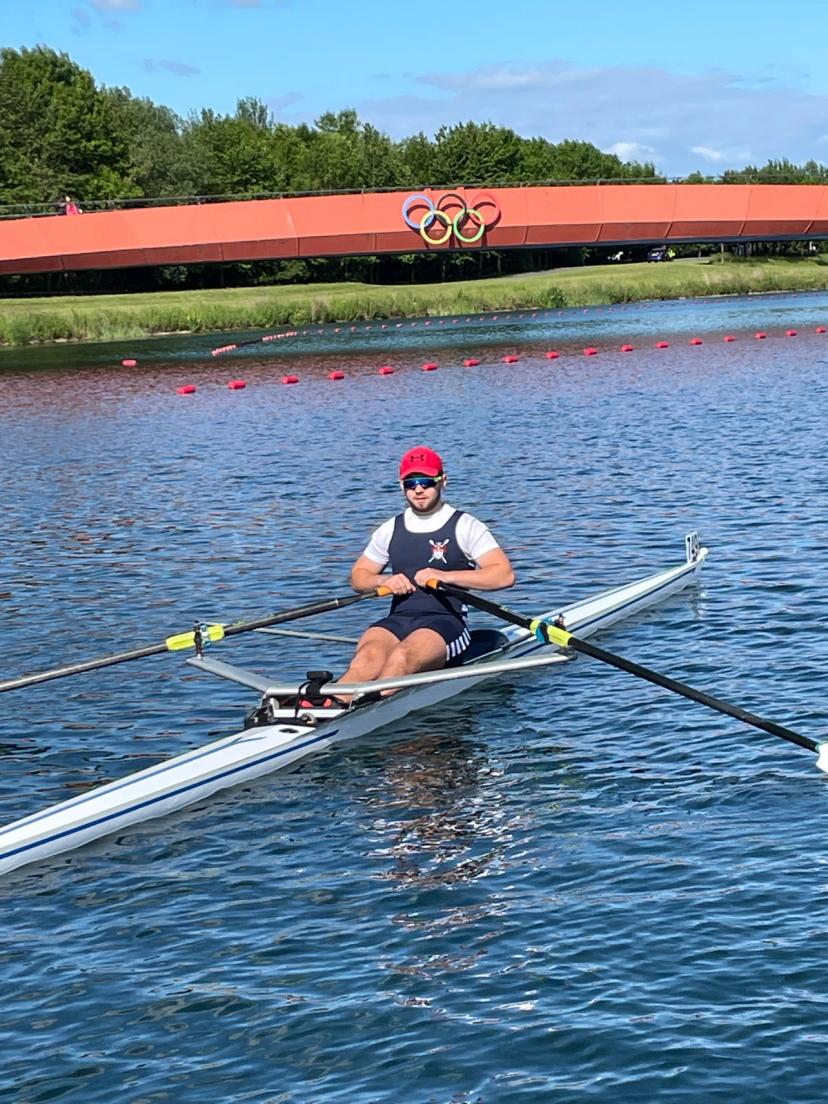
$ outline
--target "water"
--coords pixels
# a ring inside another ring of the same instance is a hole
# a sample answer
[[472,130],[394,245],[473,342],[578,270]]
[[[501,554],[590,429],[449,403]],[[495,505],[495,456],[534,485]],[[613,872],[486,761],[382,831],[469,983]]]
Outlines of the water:
[[[506,680],[327,756],[2,880],[0,1099],[18,1102],[311,1102],[714,1101],[821,1101],[828,977],[821,941],[828,908],[827,789],[811,755],[606,668],[581,660],[561,671]],[[679,561],[684,533],[697,527],[712,551],[702,586],[603,636],[603,645],[818,738],[825,733],[826,382],[828,296],[814,294],[654,305],[335,333],[329,328],[221,360],[207,355],[218,339],[181,337],[129,345],[0,351],[0,439],[4,516],[0,557],[3,677],[156,641],[200,618],[251,616],[345,589],[348,569],[373,526],[398,508],[394,463],[408,445],[424,439],[448,459],[451,501],[487,518],[514,558],[520,579],[508,602],[531,613]],[[2,822],[236,729],[250,696],[165,657],[4,695],[0,725]],[[274,675],[343,663],[338,647],[239,637],[221,655]],[[357,633],[367,614],[365,605],[319,620],[320,630]],[[199,386],[190,399],[174,394],[183,381]],[[249,388],[231,393],[225,382],[241,376]],[[439,372],[419,372],[423,359],[439,360]]]

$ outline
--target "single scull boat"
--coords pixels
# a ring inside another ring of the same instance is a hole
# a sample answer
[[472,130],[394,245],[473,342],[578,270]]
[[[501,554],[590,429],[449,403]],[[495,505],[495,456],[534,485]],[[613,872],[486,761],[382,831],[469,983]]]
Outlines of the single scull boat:
[[[277,685],[251,671],[200,655],[186,662],[210,674],[248,686],[262,694],[260,705],[249,713],[244,730],[48,808],[0,829],[0,874],[73,849],[131,825],[184,808],[216,792],[281,769],[338,742],[364,736],[415,711],[430,707],[497,675],[533,667],[566,664],[572,655],[547,646],[525,627],[511,626],[504,629],[473,629],[471,645],[459,666],[387,680],[347,686],[316,678],[314,690],[321,695],[343,693],[354,695],[348,708],[303,708],[297,705],[308,684]],[[542,615],[583,638],[654,605],[686,587],[698,574],[707,555],[694,532],[685,538],[686,559],[682,564]],[[383,697],[380,691],[392,689],[397,692]]]

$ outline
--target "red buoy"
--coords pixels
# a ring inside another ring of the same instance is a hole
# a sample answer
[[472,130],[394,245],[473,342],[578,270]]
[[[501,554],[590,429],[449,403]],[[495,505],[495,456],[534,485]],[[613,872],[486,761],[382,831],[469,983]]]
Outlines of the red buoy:
[[515,363],[519,361],[519,356],[512,354],[504,355],[502,359],[504,363],[510,364],[511,363]]
[[789,337],[797,336],[797,331],[793,329],[789,329],[785,331],[785,335]]
[[583,349],[583,354],[586,356],[592,356],[597,355],[598,352],[597,348],[591,347],[587,347]]
[[733,342],[736,340],[735,336],[731,335],[725,335],[723,339],[724,342]]
[[227,385],[228,389],[234,390],[238,390],[246,388],[246,381],[239,379],[235,379],[229,381]]
[[176,393],[180,395],[190,395],[196,393],[196,389],[195,385],[189,384],[180,386],[176,389]]
[[824,326],[818,326],[815,328],[815,332],[819,334],[823,334],[826,333],[826,327]]
[[480,364],[480,360],[476,358],[472,357],[470,358],[466,358],[463,362],[464,367],[471,367],[476,366]]
[[767,335],[765,332],[760,331],[755,334],[755,338],[759,340],[761,340],[766,339]]
[[545,353],[545,357],[550,360],[559,358],[560,354],[558,351],[550,350]]
[[390,365],[381,366],[378,370],[378,375],[386,376],[394,374],[394,369]]
[[690,339],[689,344],[693,346],[698,346],[703,344],[703,340],[697,337],[693,337],[695,338]]
[[437,362],[430,361],[423,363],[422,367],[422,371],[430,371],[437,370],[439,366]]
[[344,372],[340,370],[333,370],[328,374],[328,378],[332,380],[341,380],[345,378]]
[[123,359],[121,363],[125,367],[132,367],[137,366],[137,359],[127,358],[129,359]]
[[656,348],[663,349],[669,347],[669,343],[665,341],[656,342]]
[[629,352],[634,351],[634,346],[631,344],[623,344],[620,348],[622,352]]
[[296,375],[290,374],[282,376],[281,380],[282,384],[295,384],[299,382],[299,377]]

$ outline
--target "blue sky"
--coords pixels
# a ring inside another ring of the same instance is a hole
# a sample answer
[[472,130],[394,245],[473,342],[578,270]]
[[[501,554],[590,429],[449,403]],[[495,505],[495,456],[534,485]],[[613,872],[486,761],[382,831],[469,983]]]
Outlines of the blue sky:
[[822,62],[828,10],[825,0],[794,0],[786,6],[757,0],[695,0],[687,5],[661,0],[482,0],[458,5],[385,0],[143,0],[2,0],[2,45],[17,48],[42,44],[67,53],[101,84],[123,86],[185,115],[204,107],[230,114],[241,96],[259,97],[283,122],[311,121],[324,111],[355,107],[363,119],[396,137],[470,119],[508,125],[525,136],[584,139],[626,158],[652,161],[669,176],[765,162],[769,158],[828,161],[828,69]]

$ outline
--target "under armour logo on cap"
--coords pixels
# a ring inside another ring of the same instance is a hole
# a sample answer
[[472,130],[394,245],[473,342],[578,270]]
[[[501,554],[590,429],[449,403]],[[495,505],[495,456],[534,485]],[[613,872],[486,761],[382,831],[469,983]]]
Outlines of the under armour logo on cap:
[[408,474],[414,473],[435,477],[443,473],[443,463],[441,457],[433,450],[425,446],[416,446],[408,451],[403,457],[400,464],[400,478],[405,478]]

